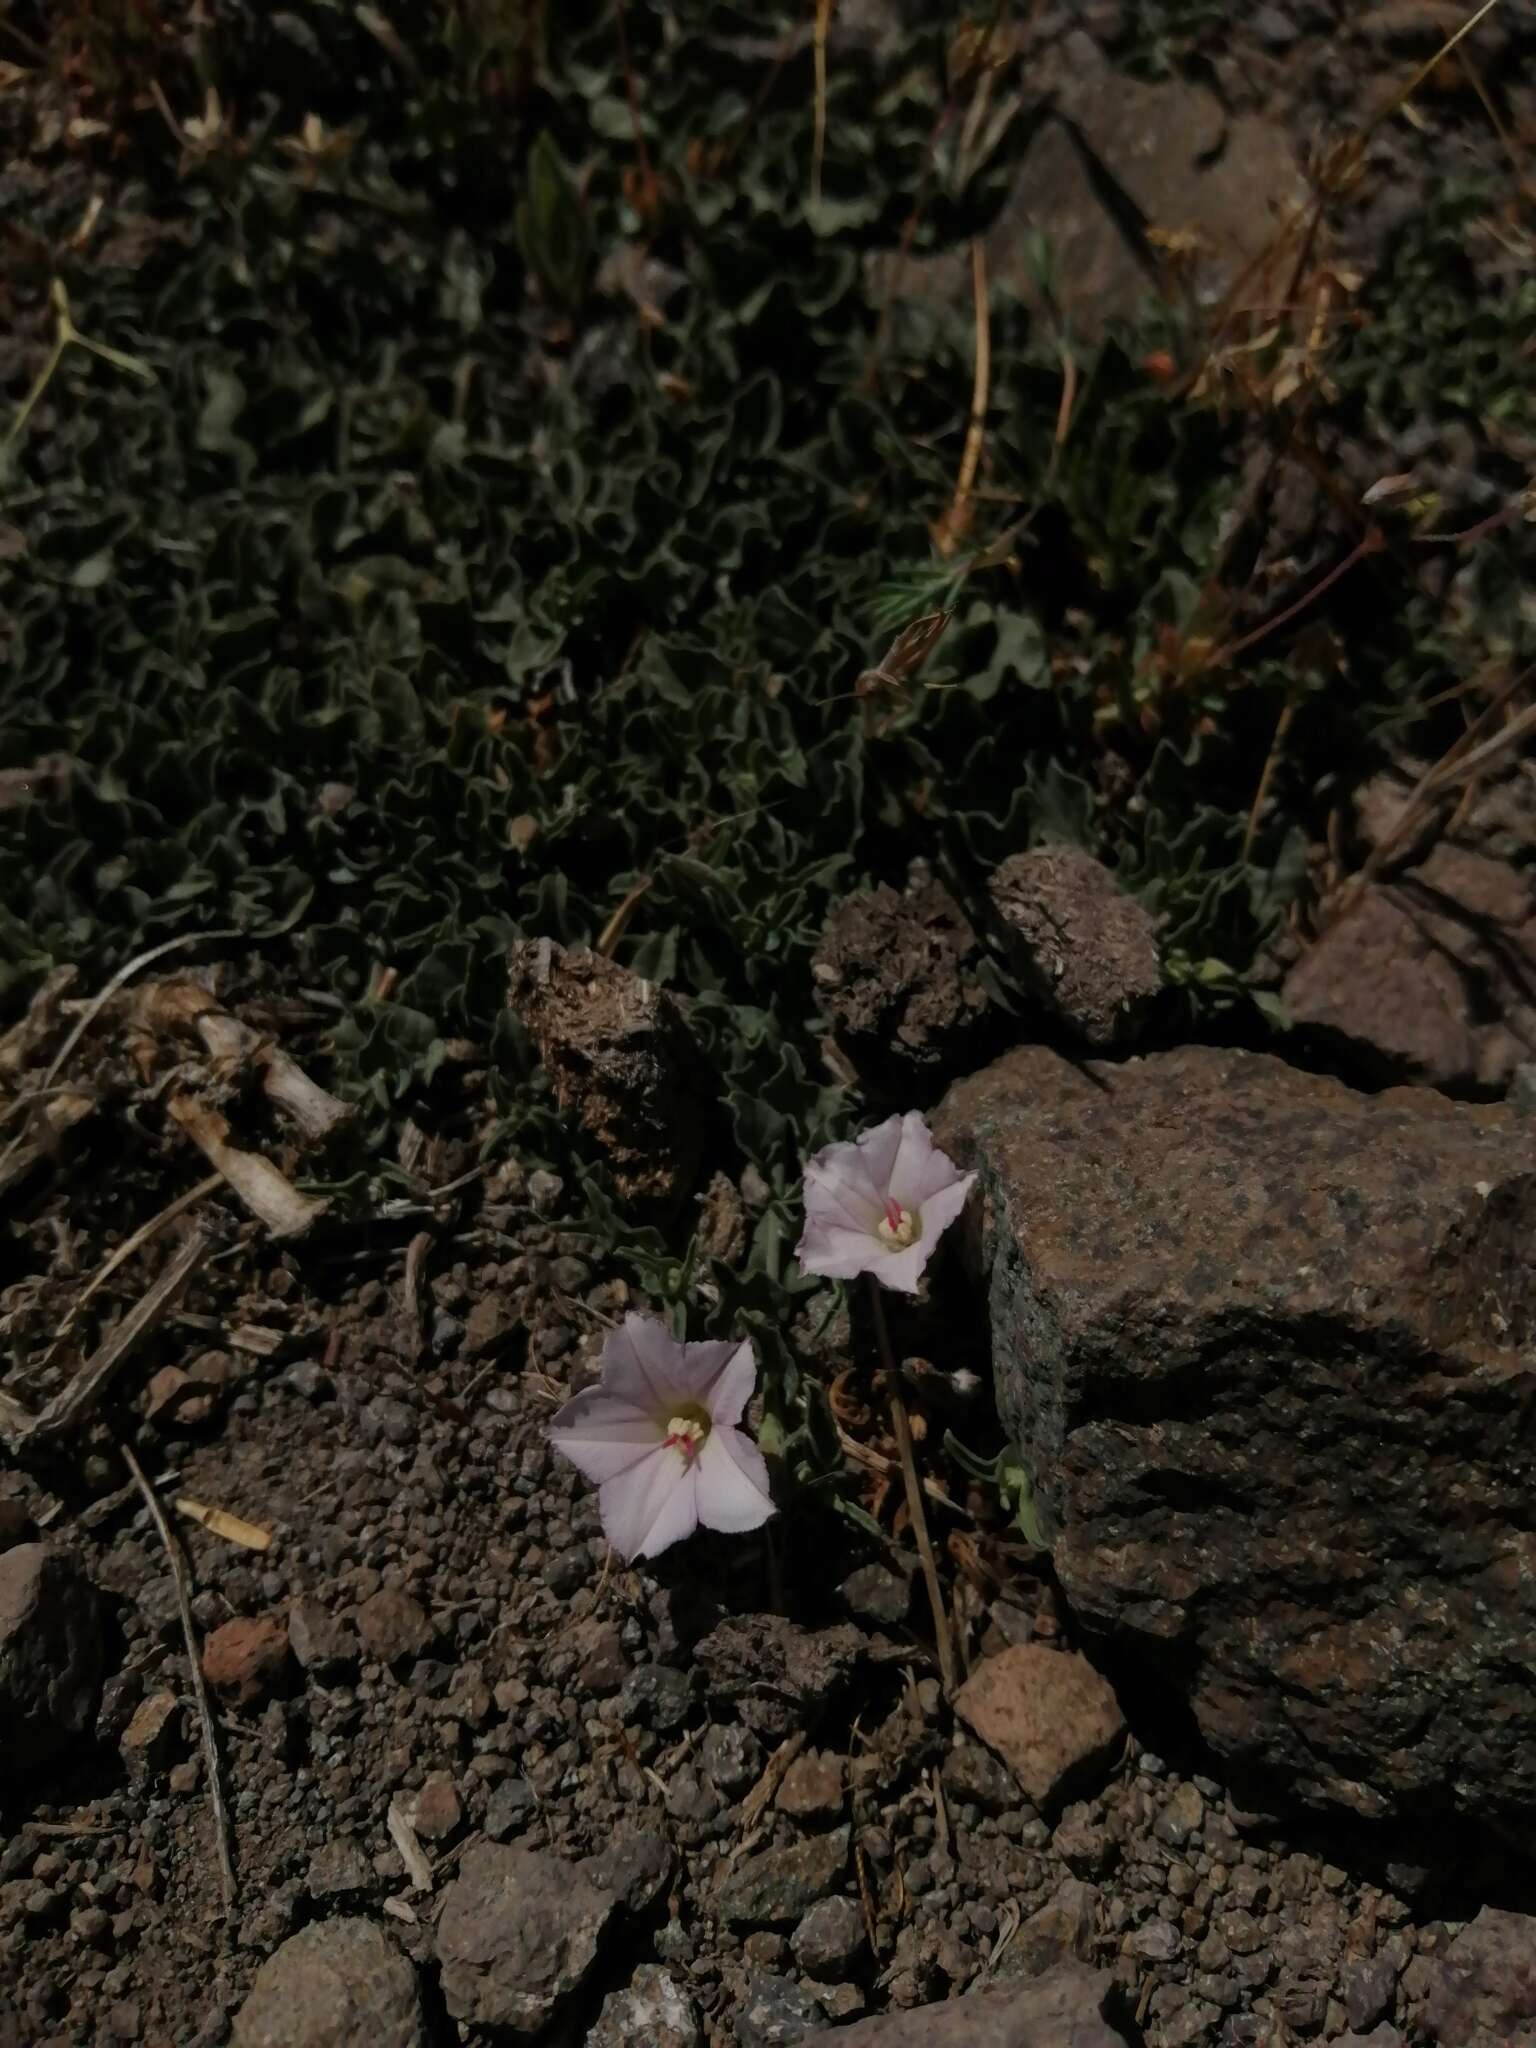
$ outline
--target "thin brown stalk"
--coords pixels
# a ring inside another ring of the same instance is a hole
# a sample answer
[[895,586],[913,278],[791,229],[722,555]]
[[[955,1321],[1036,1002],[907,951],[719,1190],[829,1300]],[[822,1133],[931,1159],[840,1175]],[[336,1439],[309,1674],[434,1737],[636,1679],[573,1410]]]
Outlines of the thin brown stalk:
[[891,1421],[902,1472],[907,1506],[927,1590],[933,1622],[942,1683],[946,1696],[953,1696],[957,1681],[953,1643],[927,1520],[922,1486],[917,1471],[911,1429],[885,1315],[884,1305],[878,1281],[870,1275],[869,1286],[876,1333],[885,1372]]
[[1211,656],[1209,666],[1228,663],[1280,629],[1317,601],[1362,559],[1383,550],[1386,541],[1379,528],[1373,526],[1343,560],[1282,612],[1238,640],[1222,647]]
[[122,1457],[145,1502],[171,1566],[203,1748],[225,1909],[232,1913],[239,1895],[232,1855],[230,1818],[224,1795],[216,1732],[205,1681],[190,1599],[189,1576],[183,1554],[160,1501],[131,1446],[125,1442],[119,1445]]
[[1246,862],[1251,855],[1271,783],[1284,741],[1295,715],[1298,700],[1294,695],[1287,698],[1280,714],[1270,748],[1267,755],[1247,822],[1241,855]]
[[952,502],[937,531],[934,541],[941,555],[952,555],[970,525],[974,485],[984,444],[985,424],[990,392],[990,326],[984,245],[979,237],[971,240],[971,260],[975,335],[972,402],[959,472]]
[[812,46],[814,74],[813,146],[811,176],[811,203],[813,208],[820,205],[826,130],[827,98],[827,38],[836,0],[817,0]]
[[624,0],[615,0],[617,34],[638,164],[648,206],[656,190],[656,182],[642,124],[638,88],[634,73],[628,42],[626,15]]

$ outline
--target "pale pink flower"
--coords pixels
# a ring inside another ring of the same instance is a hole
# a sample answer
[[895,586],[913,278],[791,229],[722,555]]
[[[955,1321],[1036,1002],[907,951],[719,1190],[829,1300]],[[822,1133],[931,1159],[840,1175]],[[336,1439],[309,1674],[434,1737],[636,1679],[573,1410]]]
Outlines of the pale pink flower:
[[961,1171],[936,1144],[921,1114],[910,1112],[890,1118],[852,1142],[829,1145],[807,1163],[804,1182],[806,1225],[796,1252],[804,1272],[842,1280],[867,1272],[887,1288],[914,1294],[941,1233],[960,1215],[976,1175]]
[[555,1416],[547,1431],[551,1443],[599,1487],[599,1509],[607,1538],[626,1560],[654,1556],[700,1527],[733,1534],[757,1528],[774,1513],[767,1469],[760,1450],[738,1426],[756,1382],[757,1363],[751,1342],[679,1343],[656,1318],[630,1313],[602,1347],[600,1383],[572,1397]]

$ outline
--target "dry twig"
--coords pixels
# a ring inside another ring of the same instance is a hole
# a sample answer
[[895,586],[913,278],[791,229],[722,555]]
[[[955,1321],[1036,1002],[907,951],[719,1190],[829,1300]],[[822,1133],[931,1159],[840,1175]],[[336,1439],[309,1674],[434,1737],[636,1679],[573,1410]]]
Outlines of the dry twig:
[[215,1726],[208,1696],[190,1601],[189,1577],[185,1560],[159,1499],[130,1445],[123,1443],[118,1448],[144,1500],[171,1565],[203,1747],[226,1913],[233,1911],[239,1891],[232,1856],[230,1819],[224,1795]]
[[221,1114],[187,1095],[175,1095],[167,1104],[168,1112],[194,1142],[248,1210],[265,1225],[274,1238],[287,1239],[303,1235],[328,1206],[326,1202],[303,1196],[273,1164],[261,1155],[241,1150],[229,1143],[229,1124]]

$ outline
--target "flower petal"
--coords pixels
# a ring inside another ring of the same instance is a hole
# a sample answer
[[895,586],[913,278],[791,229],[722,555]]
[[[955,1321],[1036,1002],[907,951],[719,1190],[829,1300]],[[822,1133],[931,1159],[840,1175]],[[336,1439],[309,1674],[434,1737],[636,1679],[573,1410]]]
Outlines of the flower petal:
[[803,1272],[835,1279],[846,1279],[871,1270],[888,1255],[888,1250],[873,1233],[841,1228],[820,1228],[808,1222],[797,1249],[797,1257]]
[[[888,1193],[902,1208],[919,1209],[933,1187],[955,1177],[955,1168],[937,1148],[925,1120],[916,1112],[908,1112],[901,1120],[899,1141],[887,1181]],[[943,1161],[943,1170],[935,1178],[934,1167],[936,1161]]]
[[855,1145],[830,1146],[807,1163],[804,1178],[804,1200],[808,1218],[832,1225],[871,1231],[884,1213],[883,1195],[871,1179]]
[[757,1446],[743,1433],[730,1427],[717,1427],[703,1445],[696,1463],[698,1522],[706,1528],[728,1533],[739,1533],[759,1527],[775,1512],[766,1464]]
[[696,1468],[686,1465],[675,1449],[657,1447],[650,1456],[605,1482],[600,1489],[599,1506],[605,1534],[626,1561],[654,1554],[692,1533],[698,1522]]
[[700,1352],[720,1350],[727,1354],[716,1370],[702,1396],[717,1430],[739,1423],[756,1385],[758,1366],[754,1348],[750,1340],[743,1340],[740,1344],[704,1345],[689,1348]]
[[631,1311],[608,1336],[599,1355],[603,1389],[633,1401],[635,1405],[664,1418],[676,1406],[678,1372],[683,1349],[659,1319]]
[[892,1175],[907,1133],[906,1126],[911,1120],[921,1124],[921,1118],[913,1111],[904,1116],[894,1115],[863,1133],[855,1141],[860,1158],[881,1205],[890,1192]]
[[922,1277],[932,1246],[921,1238],[908,1248],[884,1252],[864,1269],[872,1274],[880,1285],[890,1290],[914,1294],[920,1291]]
[[573,1396],[557,1413],[546,1430],[550,1443],[576,1466],[588,1479],[599,1483],[609,1480],[647,1456],[660,1442],[664,1427],[654,1414],[637,1408],[630,1400],[598,1385]]
[[929,1196],[921,1205],[921,1232],[917,1247],[923,1251],[924,1264],[934,1250],[941,1235],[962,1212],[976,1179],[975,1172],[969,1172]]
[[[682,1359],[678,1374],[679,1389],[690,1400],[702,1406],[714,1417],[714,1404],[718,1387],[742,1348],[737,1342],[718,1340],[688,1344],[682,1348]],[[748,1394],[755,1374],[755,1360],[750,1368]]]

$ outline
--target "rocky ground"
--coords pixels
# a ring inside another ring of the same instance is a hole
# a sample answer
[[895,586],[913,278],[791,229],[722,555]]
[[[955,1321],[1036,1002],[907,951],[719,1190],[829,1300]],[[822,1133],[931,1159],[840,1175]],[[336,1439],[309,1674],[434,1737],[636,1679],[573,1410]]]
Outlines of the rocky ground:
[[[818,1519],[625,1569],[602,1538],[594,1494],[547,1449],[543,1428],[639,1293],[552,1172],[477,1164],[499,1112],[488,1047],[448,1040],[430,1132],[412,1125],[364,1224],[311,1217],[227,1151],[289,1118],[329,1114],[287,1071],[224,1090],[234,1138],[162,1107],[187,1078],[162,1041],[202,1015],[199,1061],[253,1057],[228,1020],[310,1064],[332,1021],[301,968],[238,960],[218,979],[220,1024],[184,994],[86,1020],[110,1113],[57,1089],[0,1175],[14,1218],[3,1265],[0,1512],[0,2048],[326,2048],[531,2042],[772,2048],[843,2031],[853,2048],[1511,2048],[1536,2041],[1536,1756],[1530,1152],[1536,973],[1529,775],[1510,765],[1415,843],[1394,839],[1415,765],[1360,791],[1330,848],[1366,879],[1313,946],[1288,933],[1269,977],[1296,1023],[1287,1058],[1178,1042],[1151,923],[1092,860],[1060,849],[1012,857],[964,910],[929,871],[842,903],[816,956],[830,1066],[877,1104],[922,1102],[986,1195],[902,1350],[977,1369],[1010,1432],[1038,1448],[1034,1544],[938,1455],[965,1382],[914,1371],[963,1684],[944,1698],[909,1541]],[[1354,11],[1278,0],[1207,37],[1188,76],[1150,62],[1146,8],[1055,9],[1042,85],[1061,112],[1034,139],[996,264],[1037,224],[1070,253],[1072,318],[1113,317],[1148,278],[1103,199],[1107,176],[1149,221],[1191,222],[1235,273],[1321,122],[1359,107],[1362,81],[1408,69],[1455,20],[1429,0]],[[568,1003],[535,942],[512,960],[512,991],[560,1096],[638,1200],[669,1202],[702,1156],[688,1134],[691,1044],[669,1002],[600,1027],[612,963],[577,956]],[[1460,161],[1470,71],[1433,103],[1445,148],[1419,158],[1397,128],[1374,139],[1375,191],[1339,261],[1369,267],[1398,220]],[[1257,453],[1240,517],[1298,575],[1338,536],[1316,469]],[[1427,440],[1412,459],[1456,523],[1499,504],[1519,452]],[[842,1319],[806,1332],[881,1507],[861,1332]],[[33,1432],[159,1280],[176,1274],[84,1427]],[[0,1045],[0,1082],[36,1081],[80,1013],[45,1003]],[[1529,16],[1506,7],[1479,62],[1509,83],[1511,135],[1529,118]],[[766,1193],[749,1170],[710,1188],[710,1248],[729,1265]],[[986,920],[1035,1006],[1023,1030],[980,971]],[[153,1512],[127,1447],[191,1561],[189,1616]],[[1362,487],[1401,455],[1356,445],[1337,458]],[[211,1709],[213,1776],[187,1653],[188,1621]],[[838,34],[887,32],[890,10],[847,8]],[[942,300],[957,280],[938,258],[905,286]],[[218,1167],[197,1183],[180,1125]],[[81,1292],[122,1251],[78,1329]]]

